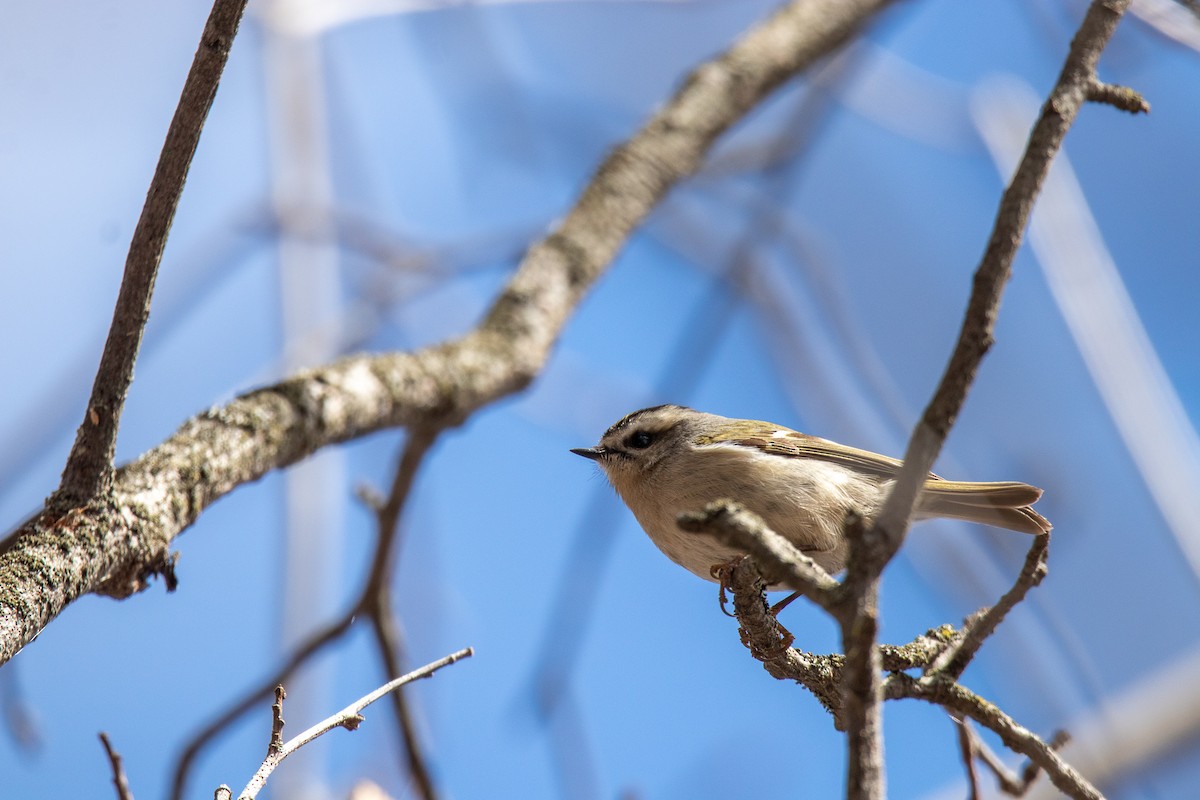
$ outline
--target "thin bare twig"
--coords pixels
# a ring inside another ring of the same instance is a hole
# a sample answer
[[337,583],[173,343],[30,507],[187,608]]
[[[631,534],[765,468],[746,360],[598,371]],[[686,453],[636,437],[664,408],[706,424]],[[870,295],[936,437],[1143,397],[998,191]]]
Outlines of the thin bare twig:
[[1087,97],[1089,101],[1111,105],[1115,108],[1134,114],[1150,112],[1150,105],[1139,93],[1128,87],[1103,82],[1093,76],[1088,85]]
[[992,233],[974,278],[974,283],[960,334],[939,385],[907,444],[903,467],[881,513],[872,527],[871,534],[884,540],[885,546],[879,557],[887,560],[900,547],[920,489],[959,413],[980,364],[993,343],[993,329],[1003,291],[1012,271],[1012,262],[1021,243],[1034,202],[1052,162],[1081,107],[1097,89],[1096,69],[1100,56],[1131,0],[1095,0],[1091,5],[1072,43],[1059,77],[1032,130],[1026,150],[1000,203]]
[[182,800],[186,795],[186,784],[195,761],[210,742],[267,696],[273,687],[286,682],[303,665],[316,654],[342,637],[353,625],[355,610],[352,609],[337,620],[313,634],[296,648],[283,664],[276,671],[261,682],[247,690],[224,711],[193,735],[176,760],[169,796],[175,800]]
[[272,726],[267,753],[268,757],[273,757],[279,754],[283,746],[282,734],[285,723],[283,716],[283,702],[286,697],[285,687],[281,684],[275,687],[274,694],[275,701],[272,706]]
[[980,796],[979,780],[975,764],[977,752],[976,748],[978,740],[966,719],[953,718],[962,757],[967,777],[969,792],[968,796],[969,800],[979,800]]
[[[901,546],[921,488],[964,402],[982,360],[993,342],[993,330],[1001,299],[1035,199],[1066,134],[1083,104],[1103,93],[1105,101],[1114,102],[1111,93],[1100,92],[1095,74],[1099,58],[1130,0],[1094,0],[1073,41],[1058,80],[1033,129],[1024,156],[1002,198],[991,237],[979,266],[958,340],[935,393],[910,438],[902,468],[880,514],[865,531],[846,526],[851,549],[844,586],[845,611],[835,615],[841,625],[846,664],[842,675],[844,708],[849,744],[848,797],[882,799],[884,792],[880,657],[876,644],[878,582],[883,569]],[[1077,788],[1088,785],[1067,766],[1056,778]]]
[[381,505],[374,509],[378,534],[376,551],[372,561],[372,567],[364,588],[362,602],[365,610],[369,611],[372,597],[391,585],[402,537],[399,522],[408,500],[419,469],[441,431],[439,427],[418,426],[410,429],[399,459],[388,494]]
[[[1027,792],[1042,769],[1039,764],[1031,760],[1022,770],[1019,782],[1016,786],[1020,788],[1016,796],[1022,796]],[[1050,750],[1058,754],[1071,740],[1071,736],[1066,730],[1057,730],[1048,743]],[[984,744],[979,750],[986,763],[995,770],[994,764],[1001,764],[1000,759]],[[1008,784],[1000,773],[996,771],[997,776],[1001,781],[1001,786],[1007,791]]]
[[1062,745],[1062,733],[1058,734],[1048,743],[1017,723],[997,706],[949,678],[927,676],[917,679],[905,673],[892,673],[884,686],[884,699],[912,698],[938,705],[963,717],[969,717],[998,735],[1008,749],[1027,757],[1036,768],[1044,770],[1052,782],[1060,791],[1076,800],[1102,800],[1103,796],[1088,780],[1061,758],[1057,751]]
[[1047,572],[1047,559],[1050,534],[1043,534],[1034,537],[1022,569],[1013,585],[996,604],[974,615],[967,620],[956,643],[945,649],[926,670],[930,673],[939,672],[956,679],[961,675],[986,640],[996,629],[1010,611],[1025,598],[1029,590],[1040,584]]
[[149,313],[156,276],[183,187],[245,7],[247,0],[216,0],[207,21],[172,120],[128,252],[124,274],[107,339],[84,416],[51,504],[63,511],[88,503],[106,493],[112,484],[115,444],[122,410],[133,376],[135,362]]
[[123,765],[122,758],[112,745],[106,732],[100,732],[98,736],[105,750],[111,766],[113,777],[113,782],[118,800],[134,800]]
[[[1000,789],[1006,794],[1013,797],[1022,797],[1026,795],[1041,771],[1040,767],[1033,761],[1029,761],[1018,775],[1008,768],[971,726],[968,720],[955,720],[959,723],[960,735],[966,737],[972,754],[988,768],[995,778]],[[1071,738],[1063,731],[1058,731],[1048,743],[1050,749],[1057,753]],[[967,768],[973,772],[973,768]]]
[[[258,770],[239,795],[239,800],[253,800],[274,770],[282,761],[302,747],[334,728],[341,727],[351,731],[356,730],[363,720],[360,711],[387,694],[408,683],[430,677],[441,668],[473,655],[473,648],[467,648],[451,654],[403,676],[396,678],[357,700],[338,712],[319,722],[276,749],[274,745],[274,722],[271,751]],[[281,724],[281,716],[276,714],[276,719]],[[281,698],[283,692],[279,692],[276,698]]]

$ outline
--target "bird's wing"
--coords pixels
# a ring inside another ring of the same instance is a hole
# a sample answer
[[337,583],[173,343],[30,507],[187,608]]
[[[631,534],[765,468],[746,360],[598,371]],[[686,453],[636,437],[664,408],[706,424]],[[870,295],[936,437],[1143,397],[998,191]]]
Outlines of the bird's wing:
[[[901,460],[779,427],[771,437],[760,436],[725,440],[729,443],[756,448],[764,452],[789,457],[818,459],[864,472],[885,479],[894,478],[902,467]],[[1027,484],[1013,481],[985,482],[949,481],[929,472],[923,489],[924,493],[963,505],[1017,507],[1034,504],[1041,496],[1042,490]]]
[[[1042,489],[1020,482],[967,482],[946,480],[933,473],[929,473],[918,502],[918,514],[964,519],[1033,534],[1050,532],[1051,526],[1047,520],[1029,507],[1041,497]],[[818,459],[877,476],[884,480],[894,478],[902,466],[900,460],[782,428],[767,437],[761,436],[727,440],[733,443],[781,456]]]
[[[756,448],[764,452],[780,456],[818,459],[850,468],[886,479],[895,477],[903,464],[900,460],[872,452],[851,447],[828,440],[779,427],[771,437],[751,437],[729,440],[729,443]],[[928,481],[942,481],[939,476],[929,472]]]

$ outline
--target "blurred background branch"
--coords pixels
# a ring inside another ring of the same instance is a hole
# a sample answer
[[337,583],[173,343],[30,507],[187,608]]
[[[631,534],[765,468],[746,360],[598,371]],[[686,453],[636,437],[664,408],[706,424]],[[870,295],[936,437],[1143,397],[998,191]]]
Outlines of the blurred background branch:
[[[774,8],[775,1],[393,3],[251,7],[182,201],[118,445],[118,462],[152,453],[200,405],[217,409],[190,422],[190,462],[145,458],[128,500],[176,533],[117,518],[120,537],[92,543],[87,519],[56,544],[83,547],[115,596],[141,588],[149,574],[113,563],[144,544],[136,563],[172,569],[171,539],[194,519],[196,534],[179,541],[184,592],[142,594],[135,603],[77,602],[0,674],[6,705],[43,719],[41,760],[0,742],[0,764],[13,794],[88,794],[107,779],[101,759],[74,757],[59,725],[110,731],[126,753],[134,787],[168,780],[172,753],[249,674],[300,663],[318,709],[337,685],[372,685],[387,654],[446,652],[466,637],[488,657],[444,692],[437,684],[404,692],[436,791],[457,795],[710,797],[843,792],[843,742],[818,704],[783,681],[754,681],[706,586],[659,558],[614,499],[565,454],[627,409],[668,401],[781,423],[895,456],[944,359],[966,280],[1009,167],[992,168],[993,132],[1032,116],[995,93],[1020,81],[1044,96],[1084,7],[1080,4],[898,4],[754,110],[714,146],[698,146],[693,177],[622,234],[626,211],[597,223],[617,260],[538,360],[523,354],[496,399],[540,376],[516,396],[472,410],[435,401],[452,359],[349,358],[330,371],[299,372],[351,353],[428,353],[472,328],[504,288],[528,243],[560,226],[596,163],[644,119],[663,119],[672,84]],[[1058,526],[1055,570],[972,658],[964,681],[1035,732],[1067,725],[1078,737],[1061,755],[1107,793],[1138,798],[1187,793],[1198,705],[1186,685],[1200,622],[1161,611],[1199,602],[1185,502],[1160,479],[1196,409],[1187,183],[1197,158],[1195,16],[1152,16],[1139,1],[1104,65],[1155,101],[1148,122],[1097,112],[1070,139],[1079,193],[1064,200],[1093,221],[1128,312],[1091,331],[1077,320],[1082,272],[1059,286],[1036,231],[1068,153],[1061,153],[1032,226],[1034,268],[1017,267],[993,350],[938,469],[955,475],[1017,477],[1046,487],[1047,514]],[[0,127],[0,159],[3,239],[13,262],[37,267],[6,271],[0,322],[13,390],[0,399],[6,449],[0,460],[0,514],[26,520],[56,483],[95,363],[127,238],[208,5],[136,6],[108,18],[85,3],[54,17],[30,12],[0,31],[16,69],[0,76],[0,94],[22,124]],[[880,647],[883,671],[922,669],[960,634],[927,621],[959,618],[1006,592],[1028,554],[1009,538],[933,522],[909,539],[885,576],[886,638],[910,644]],[[396,612],[396,630],[347,620],[376,561],[378,516],[349,501],[356,475],[389,474],[398,437],[363,424],[390,415],[385,425],[448,426],[405,509],[404,551],[382,604]],[[375,783],[395,797],[417,792],[398,724],[310,749],[287,794],[323,800]],[[896,796],[963,797],[962,765],[940,705],[888,704],[888,779]],[[1141,381],[1104,381],[1088,341],[1139,333],[1138,366],[1154,361],[1161,380],[1143,400],[1174,396],[1181,411],[1159,432],[1156,405],[1123,406]],[[192,765],[193,781],[214,785],[260,748],[262,724],[230,722]],[[562,287],[554,269],[532,275],[501,315],[526,331]],[[821,613],[796,603],[785,620],[807,651],[834,652],[837,635]],[[775,645],[770,669],[806,671],[815,686],[842,662]],[[332,442],[325,467],[288,486],[274,468]],[[456,363],[500,382],[493,338]],[[1096,251],[1057,220],[1072,260],[1094,266]],[[984,725],[978,738],[1018,775],[1021,761]],[[611,183],[596,207],[648,193],[635,181]],[[319,254],[330,270],[311,280],[286,253]],[[74,759],[96,768],[88,775],[48,773],[44,765]],[[324,170],[323,185],[281,181],[291,168]],[[762,737],[763,709],[792,723],[781,736]],[[421,392],[423,406],[387,406],[395,387]],[[569,250],[552,250],[562,275],[573,276]],[[1137,580],[1138,596],[1099,589]],[[663,135],[693,130],[677,117]]]

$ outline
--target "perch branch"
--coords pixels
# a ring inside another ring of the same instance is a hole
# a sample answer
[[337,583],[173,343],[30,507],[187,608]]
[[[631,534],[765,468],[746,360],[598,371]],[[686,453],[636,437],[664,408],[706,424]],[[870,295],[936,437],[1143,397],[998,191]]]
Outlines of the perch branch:
[[285,683],[299,668],[316,654],[343,636],[353,623],[353,613],[349,613],[338,620],[312,635],[291,654],[285,664],[261,683],[248,690],[225,710],[196,733],[185,746],[177,759],[172,779],[170,797],[180,800],[186,796],[186,783],[193,765],[201,752],[216,736],[225,731],[238,719],[250,710],[270,692],[272,687]]
[[783,537],[768,528],[761,518],[741,505],[730,500],[717,500],[707,505],[702,512],[682,514],[676,522],[683,531],[712,536],[722,543],[750,555],[764,572],[763,578],[771,585],[780,584],[795,591],[800,591],[827,610],[832,609],[839,583],[822,568]]
[[[846,674],[855,658],[869,666],[874,683],[880,700],[913,698],[940,705],[957,715],[970,717],[999,735],[1009,749],[1022,754],[1050,775],[1056,786],[1075,798],[1099,798],[1097,790],[1057,755],[1057,743],[1047,744],[994,706],[958,684],[954,670],[968,662],[980,643],[1002,621],[1008,606],[1017,603],[1042,571],[1046,540],[1034,542],[1019,579],[993,608],[976,617],[961,632],[948,625],[929,631],[905,646],[876,645],[877,667],[860,652],[826,655],[803,653],[787,645],[790,638],[768,610],[764,589],[765,582],[753,557],[742,558],[729,572],[729,583],[743,643],[774,678],[795,680],[805,686],[834,717],[835,726],[842,731],[857,723],[861,737],[870,736],[871,724],[862,724],[864,710],[848,707],[856,695],[846,688],[849,684],[862,698],[863,686],[850,685]],[[862,779],[847,795],[857,798],[883,792],[882,780],[875,780],[870,762],[860,762]],[[726,517],[747,536],[775,535],[763,526],[745,523],[754,515],[744,512]],[[744,541],[743,546],[765,559],[775,558],[776,550]],[[844,625],[854,636],[854,627],[862,616],[857,606],[851,606]],[[786,562],[770,563],[768,573],[776,575],[786,568]],[[881,753],[866,742],[859,742],[862,754]],[[904,671],[914,669],[925,669],[927,674],[918,680]],[[880,678],[882,671],[889,672],[885,681]],[[934,664],[946,664],[935,670]]]

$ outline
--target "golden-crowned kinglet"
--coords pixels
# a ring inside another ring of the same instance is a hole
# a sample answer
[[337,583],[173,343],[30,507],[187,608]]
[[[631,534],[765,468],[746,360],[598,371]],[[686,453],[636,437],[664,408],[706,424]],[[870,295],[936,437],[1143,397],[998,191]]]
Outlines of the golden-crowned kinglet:
[[[869,522],[879,512],[902,462],[898,460],[829,441],[766,422],[727,418],[675,405],[662,405],[630,413],[607,430],[596,447],[572,449],[573,453],[596,461],[654,543],[669,558],[702,578],[714,580],[710,570],[739,554],[710,537],[682,532],[675,522],[680,513],[698,511],[714,500],[725,498],[739,501],[831,574],[844,568],[848,550],[843,531],[847,511],[855,510]],[[930,473],[917,502],[915,519],[955,518],[1031,534],[1049,533],[1051,524],[1030,507],[1043,491],[1021,482],[950,482]]]

